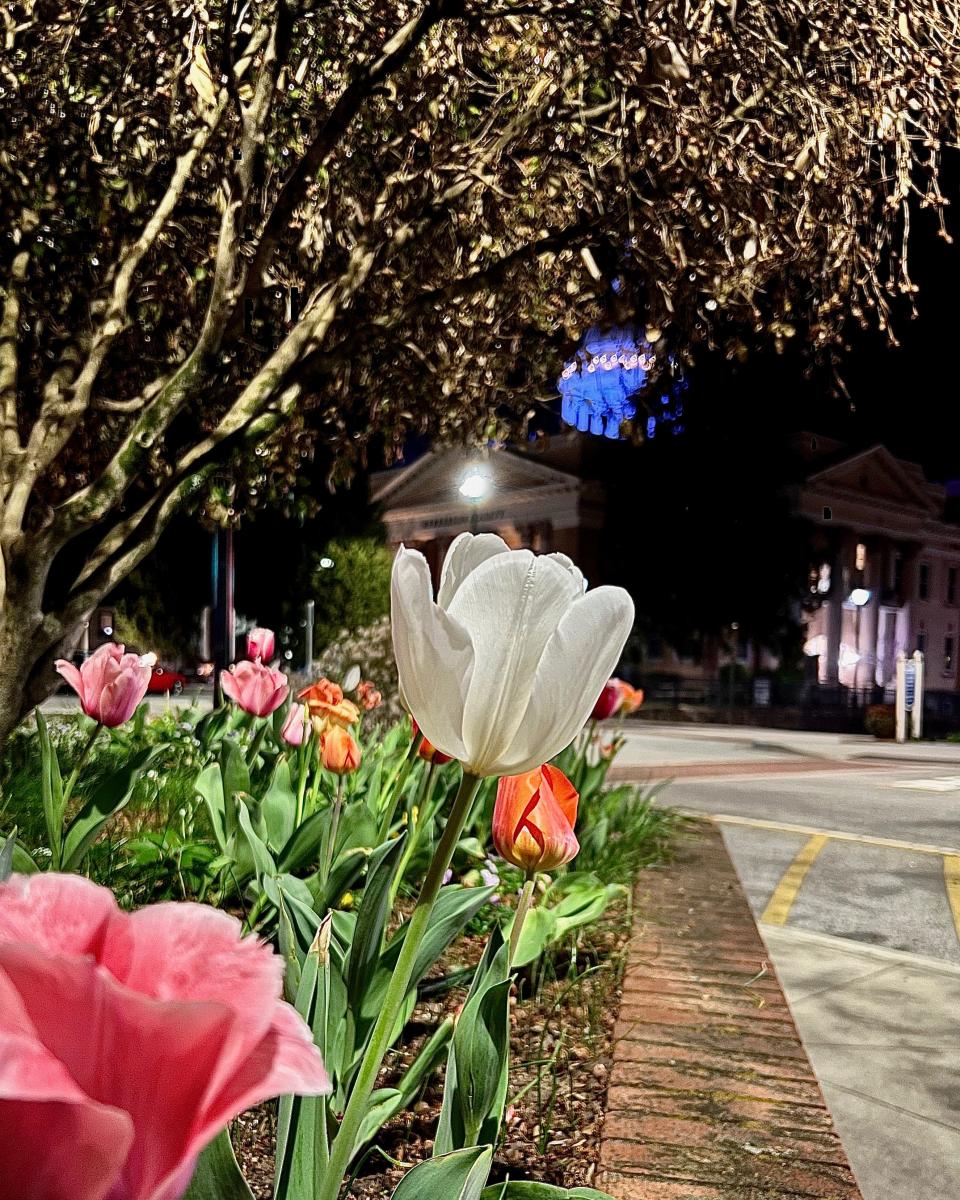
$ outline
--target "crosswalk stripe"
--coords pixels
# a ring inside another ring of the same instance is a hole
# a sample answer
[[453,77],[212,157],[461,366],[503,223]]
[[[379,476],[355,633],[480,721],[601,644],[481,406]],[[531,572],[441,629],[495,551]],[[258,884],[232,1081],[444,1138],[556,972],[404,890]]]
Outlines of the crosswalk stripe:
[[786,925],[790,911],[806,876],[818,855],[827,843],[828,839],[825,835],[817,834],[809,839],[793,860],[772,894],[761,917],[761,921],[768,924],[781,926]]
[[822,836],[828,839],[856,842],[912,852],[932,854],[940,856],[960,856],[960,848],[953,846],[942,846],[912,842],[844,831],[827,830],[798,824],[785,823],[759,818],[751,818],[728,814],[716,814],[687,808],[680,810],[692,816],[710,819],[718,823],[760,828],[780,832],[802,834],[809,837]]
[[960,855],[946,855],[944,859],[944,879],[948,901],[949,902],[958,939],[960,939]]

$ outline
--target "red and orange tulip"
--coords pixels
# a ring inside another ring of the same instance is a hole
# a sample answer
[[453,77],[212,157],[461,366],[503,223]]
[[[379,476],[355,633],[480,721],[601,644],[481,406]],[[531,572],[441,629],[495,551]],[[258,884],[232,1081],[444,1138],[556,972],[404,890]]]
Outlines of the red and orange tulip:
[[502,777],[499,781],[493,819],[493,840],[498,854],[507,861],[529,873],[540,870],[549,871],[572,860],[581,848],[574,832],[579,797],[575,788],[559,769],[547,764],[520,775]]
[[411,716],[412,732],[414,739],[421,737],[419,748],[417,752],[420,758],[427,762],[433,763],[437,765],[443,765],[452,761],[451,756],[436,749],[430,741],[423,737],[416,719]]

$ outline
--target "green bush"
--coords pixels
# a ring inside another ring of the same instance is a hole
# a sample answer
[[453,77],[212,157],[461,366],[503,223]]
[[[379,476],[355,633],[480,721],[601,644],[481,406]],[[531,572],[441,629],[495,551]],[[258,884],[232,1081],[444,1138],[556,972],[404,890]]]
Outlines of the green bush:
[[867,708],[865,716],[865,728],[867,733],[873,734],[876,738],[889,739],[894,738],[896,733],[896,718],[894,705],[872,705]]

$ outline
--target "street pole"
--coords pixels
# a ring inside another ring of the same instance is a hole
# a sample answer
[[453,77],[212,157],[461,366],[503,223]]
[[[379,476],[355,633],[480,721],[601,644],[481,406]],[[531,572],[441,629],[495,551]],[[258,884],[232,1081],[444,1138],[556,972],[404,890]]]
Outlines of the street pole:
[[305,655],[304,670],[309,674],[312,670],[313,658],[315,601],[311,599],[305,602]]
[[214,706],[218,707],[223,701],[221,674],[235,659],[234,565],[233,528],[217,528],[213,536],[211,564],[212,580],[212,655],[214,666]]
[[737,657],[739,623],[733,622],[730,627],[732,632],[731,655],[729,666],[728,709],[728,724],[732,725],[734,721],[735,685],[735,672]]

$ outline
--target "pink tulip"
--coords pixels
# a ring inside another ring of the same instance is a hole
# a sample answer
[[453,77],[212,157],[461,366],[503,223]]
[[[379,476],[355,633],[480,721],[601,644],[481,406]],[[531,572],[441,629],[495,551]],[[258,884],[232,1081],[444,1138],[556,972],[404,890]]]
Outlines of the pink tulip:
[[179,1200],[189,1185],[199,1151],[242,1110],[282,1093],[317,1095],[329,1092],[329,1081],[307,1025],[281,996],[282,960],[256,938],[241,939],[239,921],[202,904],[162,903],[128,914],[120,911],[110,891],[78,876],[48,873],[13,877],[0,886],[0,1190],[0,1196],[28,1200]]
[[293,704],[289,710],[281,728],[281,737],[284,742],[294,747],[299,747],[310,736],[311,726],[305,719],[305,709],[303,705]]
[[261,717],[271,714],[283,703],[289,692],[286,675],[263,665],[258,661],[241,661],[220,676],[223,693],[236,702],[240,708],[253,715]]
[[275,635],[273,631],[267,628],[255,627],[248,632],[246,644],[248,660],[268,662],[273,660],[275,653]]
[[125,654],[123,645],[108,643],[100,647],[78,668],[67,660],[56,660],[55,669],[79,695],[83,712],[104,726],[117,727],[129,719],[145,696],[151,676],[151,668],[133,653]]

